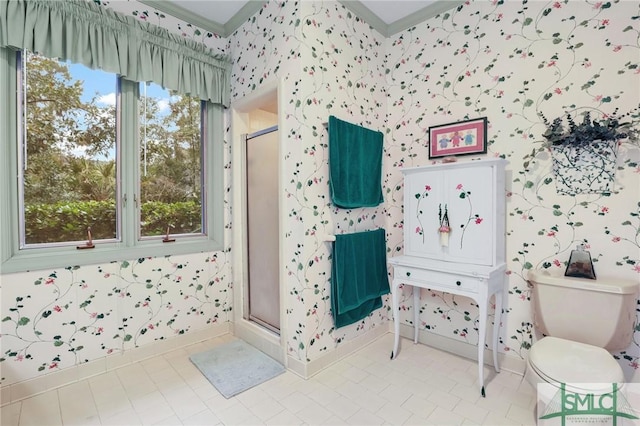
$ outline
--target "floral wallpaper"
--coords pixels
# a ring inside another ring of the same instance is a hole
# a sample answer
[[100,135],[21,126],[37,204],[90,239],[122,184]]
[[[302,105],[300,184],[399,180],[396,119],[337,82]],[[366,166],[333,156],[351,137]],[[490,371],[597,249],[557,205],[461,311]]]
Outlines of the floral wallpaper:
[[156,9],[134,0],[87,0],[111,9],[122,14],[135,17],[141,21],[162,27],[181,36],[204,44],[208,47],[222,54],[228,54],[227,45],[227,40],[221,36],[190,24]]
[[66,368],[194,330],[200,330],[210,324],[229,321],[232,298],[230,260],[227,252],[139,259],[92,266],[72,266],[53,270],[2,275],[2,383],[9,384]]
[[[631,3],[474,1],[386,39],[334,1],[317,2],[270,2],[263,11],[232,36],[235,92],[240,98],[272,76],[287,80],[286,132],[288,152],[283,155],[286,169],[287,227],[289,276],[285,285],[292,297],[286,302],[291,334],[288,343],[290,356],[311,360],[389,319],[389,304],[361,323],[335,331],[329,313],[330,248],[317,237],[325,233],[353,232],[381,226],[387,228],[389,256],[402,253],[402,181],[400,167],[427,165],[427,136],[428,126],[485,116],[489,119],[489,155],[509,159],[507,245],[509,301],[501,323],[501,349],[509,356],[524,359],[534,338],[526,273],[530,268],[563,268],[571,249],[584,242],[593,255],[599,275],[637,280],[640,272],[638,242],[638,146],[625,142],[619,147],[616,189],[612,194],[569,197],[556,194],[549,153],[540,143],[544,127],[538,111],[552,118],[572,108],[589,108],[609,115],[617,107],[626,111],[638,105],[638,31],[633,24],[639,6]],[[379,208],[347,211],[333,208],[328,197],[326,132],[322,126],[329,114],[385,132],[385,204]],[[477,307],[466,298],[434,293],[424,295],[420,328],[466,342],[477,344]],[[637,364],[640,348],[636,342],[617,356],[630,377]],[[411,325],[410,303],[401,304],[401,321]],[[290,16],[278,12],[298,7]],[[299,68],[290,64],[299,58]]]
[[[76,266],[71,265],[50,270],[0,275],[1,300],[0,305],[1,326],[0,383],[2,387],[51,373],[193,331],[205,329],[212,324],[227,322],[232,320],[232,274],[231,241],[230,180],[230,145],[225,141],[225,238],[226,244],[224,251],[155,258],[130,259],[100,265]],[[206,44],[213,49],[226,52],[228,41],[133,1],[95,2],[168,29]]]
[[292,357],[303,362],[317,359],[340,344],[388,321],[388,307],[379,310],[360,323],[335,330],[331,314],[330,291],[331,245],[323,240],[323,235],[345,232],[355,232],[384,227],[384,207],[348,210],[336,209],[330,201],[328,182],[328,135],[324,126],[330,115],[377,130],[383,130],[385,86],[382,50],[384,38],[336,2],[272,2],[231,36],[231,49],[234,65],[232,75],[232,96],[239,99],[269,81],[282,78],[285,89],[279,96],[285,96],[285,126],[279,130],[286,139],[286,151],[281,154],[285,170],[283,194],[285,201],[285,262],[287,273],[282,283],[291,297],[284,303],[287,314],[287,352]]
[[[544,126],[538,112],[554,118],[567,109],[585,108],[606,113],[629,110],[640,103],[639,3],[633,2],[558,1],[542,2],[474,0],[386,39],[336,1],[271,1],[226,40],[134,1],[100,2],[104,5],[194,39],[232,56],[232,97],[237,100],[275,79],[282,82],[284,100],[284,184],[285,279],[287,323],[283,325],[289,356],[304,362],[314,361],[375,327],[387,327],[392,315],[388,296],[383,307],[361,322],[335,330],[331,316],[329,287],[332,248],[321,235],[386,228],[389,257],[403,252],[402,167],[428,165],[428,126],[481,117],[488,117],[488,155],[507,158],[507,246],[509,299],[501,323],[501,349],[507,356],[524,359],[534,338],[526,273],[530,268],[563,268],[571,250],[579,243],[586,244],[594,259],[597,275],[639,280],[640,276],[640,208],[639,201],[640,146],[624,142],[619,147],[615,190],[610,194],[557,195],[549,152],[540,145]],[[232,319],[232,246],[220,252],[158,258],[131,259],[113,263],[1,275],[1,382],[4,386]],[[332,116],[384,132],[384,203],[375,208],[345,210],[334,208],[329,199],[327,133],[323,124]],[[476,345],[478,308],[468,299],[424,290],[420,317],[422,329]],[[616,355],[630,378],[640,360],[640,330],[631,346]],[[403,323],[412,324],[410,290],[405,290],[399,314]],[[227,195],[231,187],[229,135],[225,152]],[[232,239],[231,206],[228,198],[225,221],[228,242]]]
[[[482,117],[488,117],[488,156],[499,156],[508,159],[507,221],[508,305],[502,319],[501,348],[507,355],[525,359],[533,338],[530,295],[526,280],[527,271],[533,268],[563,269],[576,245],[584,243],[590,250],[598,277],[615,277],[638,281],[640,277],[639,216],[640,146],[627,142],[619,146],[615,190],[610,194],[559,195],[556,191],[550,154],[542,145],[543,122],[538,113],[553,118],[573,109],[591,110],[593,114],[612,114],[617,107],[622,114],[640,104],[640,53],[638,20],[640,5],[636,2],[558,1],[526,2],[474,1],[445,13],[387,39],[385,44],[387,85],[387,180],[391,241],[401,246],[402,215],[401,168],[428,164],[427,138],[429,126]],[[420,328],[463,341],[477,343],[477,307],[465,299],[444,294],[424,292]],[[634,343],[626,350],[616,355],[629,377],[638,366],[640,331],[638,326]],[[412,322],[411,303],[403,303],[401,313],[402,322]]]

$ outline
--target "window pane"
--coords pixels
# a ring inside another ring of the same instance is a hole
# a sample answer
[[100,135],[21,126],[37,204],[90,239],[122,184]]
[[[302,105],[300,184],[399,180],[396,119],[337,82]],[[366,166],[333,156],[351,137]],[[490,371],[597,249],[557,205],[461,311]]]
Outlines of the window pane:
[[116,76],[80,65],[58,61],[27,52],[21,55],[19,67],[23,81],[21,102],[24,125],[22,129],[22,166],[23,172],[21,200],[23,209],[23,244],[32,244],[86,241],[88,237],[87,231],[90,227],[93,239],[114,239],[117,235],[116,202]]
[[156,84],[141,84],[140,121],[140,187],[141,199],[140,214],[141,218],[140,231],[141,237],[159,236],[169,234],[203,234],[202,145],[202,129],[203,105],[200,99],[168,92]]

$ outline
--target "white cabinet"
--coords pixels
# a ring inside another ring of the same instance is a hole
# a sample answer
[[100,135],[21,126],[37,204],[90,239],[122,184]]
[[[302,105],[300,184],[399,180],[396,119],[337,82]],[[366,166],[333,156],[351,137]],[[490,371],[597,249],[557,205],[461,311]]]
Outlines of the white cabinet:
[[[440,164],[403,170],[404,176],[404,255],[455,262],[462,262],[488,266],[493,266],[504,261],[504,228],[505,218],[504,169],[506,161],[501,159],[489,159],[460,163]],[[439,230],[441,217],[448,214],[450,230],[448,246],[442,246]]]
[[[391,258],[389,262],[394,268],[392,287],[395,338],[392,358],[398,355],[400,325],[399,316],[399,286],[405,285],[413,286],[414,318],[414,343],[418,340],[420,293],[422,288],[451,293],[471,298],[477,303],[479,311],[478,328],[478,381],[482,395],[485,396],[483,367],[489,304],[491,298],[495,297],[495,322],[492,339],[494,369],[499,370],[497,357],[500,321],[503,301],[506,296],[505,279],[505,169],[506,161],[502,159],[484,159],[475,161],[432,165],[404,170],[404,255]],[[445,234],[449,239],[442,237],[440,230],[446,212],[450,232]]]

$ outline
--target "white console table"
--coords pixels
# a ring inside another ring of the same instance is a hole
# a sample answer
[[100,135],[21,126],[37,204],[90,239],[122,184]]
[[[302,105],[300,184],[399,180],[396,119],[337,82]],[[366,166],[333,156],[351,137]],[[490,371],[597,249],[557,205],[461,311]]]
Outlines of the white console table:
[[481,393],[485,396],[483,368],[489,300],[495,295],[496,313],[492,344],[495,370],[499,371],[497,359],[499,330],[503,303],[506,299],[505,282],[505,219],[506,215],[505,174],[506,161],[499,158],[485,158],[481,160],[438,164],[404,169],[404,255],[388,259],[394,270],[392,289],[395,337],[392,359],[398,355],[400,317],[399,306],[399,286],[403,284],[414,286],[414,343],[418,338],[420,288],[424,288],[473,298],[479,308],[479,335],[478,348],[479,382]]
[[495,267],[483,267],[476,265],[455,264],[438,261],[431,261],[410,256],[397,256],[388,260],[394,269],[394,277],[392,283],[392,297],[394,316],[394,327],[395,337],[392,358],[398,355],[400,319],[398,314],[399,308],[399,286],[403,284],[413,286],[414,332],[414,343],[418,343],[420,293],[420,289],[424,288],[468,297],[473,299],[478,305],[479,309],[478,332],[478,380],[482,396],[485,396],[483,367],[489,304],[491,297],[495,295],[495,316],[492,341],[493,359],[495,370],[499,373],[498,356],[499,327],[505,293],[505,284],[504,277],[506,265],[502,264]]

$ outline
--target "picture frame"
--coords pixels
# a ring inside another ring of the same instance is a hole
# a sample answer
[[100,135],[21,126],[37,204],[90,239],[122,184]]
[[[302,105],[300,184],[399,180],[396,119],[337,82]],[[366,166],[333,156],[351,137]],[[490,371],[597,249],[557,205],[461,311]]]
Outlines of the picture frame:
[[429,159],[445,157],[478,154],[483,154],[487,152],[487,117],[433,126],[429,126]]

